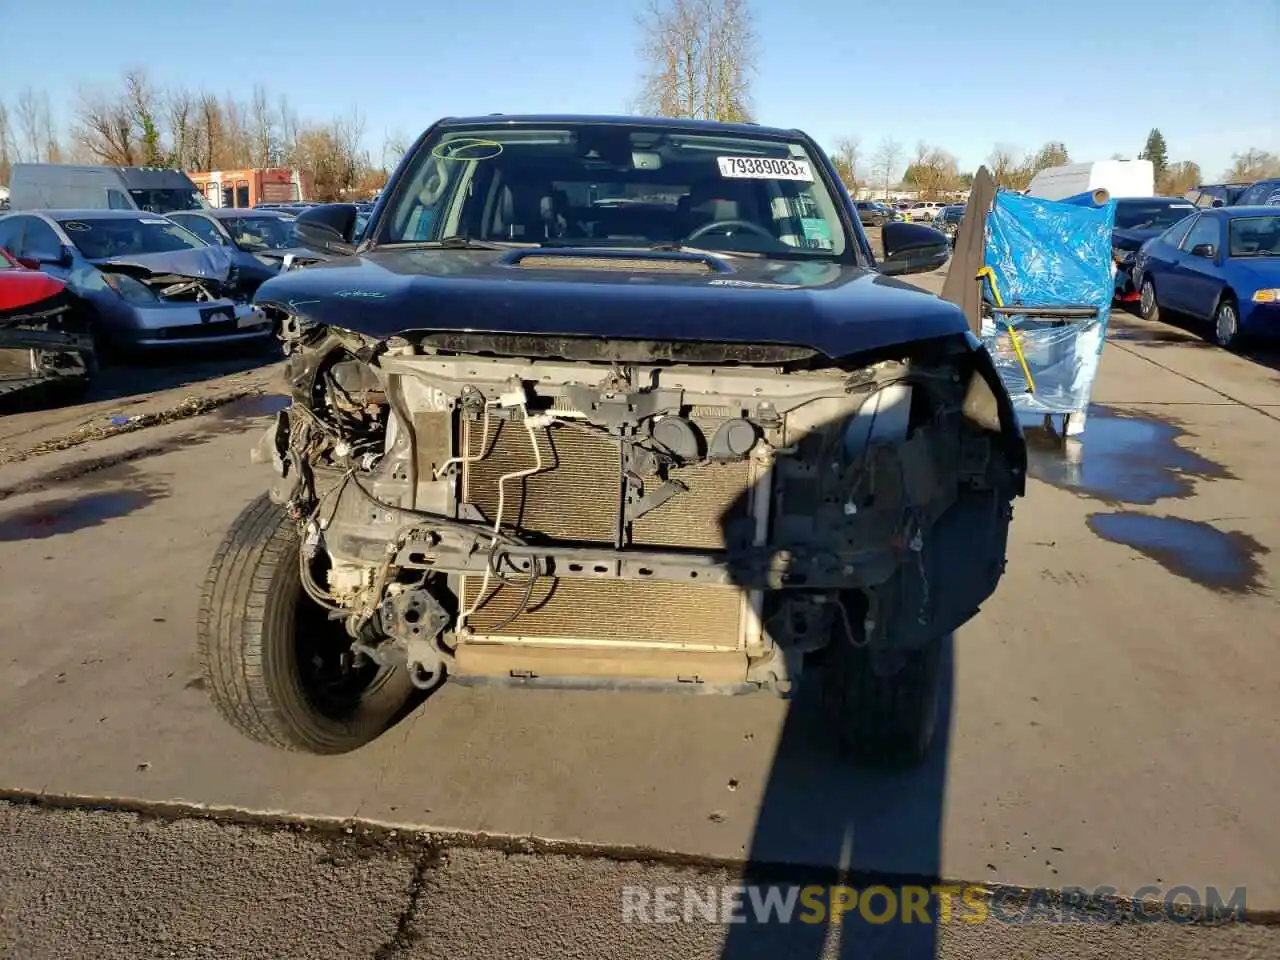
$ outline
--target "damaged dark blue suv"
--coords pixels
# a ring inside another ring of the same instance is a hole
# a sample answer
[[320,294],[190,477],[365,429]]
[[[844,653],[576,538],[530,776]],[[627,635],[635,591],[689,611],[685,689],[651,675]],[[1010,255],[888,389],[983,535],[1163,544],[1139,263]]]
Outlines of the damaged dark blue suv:
[[752,125],[652,119],[494,116],[439,121],[408,152],[359,237],[354,205],[324,205],[298,217],[298,240],[332,259],[267,280],[255,301],[280,321],[293,395],[256,450],[276,471],[270,492],[244,510],[217,553],[202,598],[199,643],[209,689],[225,716],[248,736],[283,747],[325,753],[354,749],[380,733],[416,688],[456,683],[790,693],[805,668],[818,667],[841,740],[866,761],[917,761],[928,749],[937,713],[941,642],[992,594],[1003,572],[1012,501],[1024,491],[1025,449],[1005,388],[956,307],[889,277],[945,265],[950,243],[928,226],[886,222],[878,263],[828,159],[806,134]]

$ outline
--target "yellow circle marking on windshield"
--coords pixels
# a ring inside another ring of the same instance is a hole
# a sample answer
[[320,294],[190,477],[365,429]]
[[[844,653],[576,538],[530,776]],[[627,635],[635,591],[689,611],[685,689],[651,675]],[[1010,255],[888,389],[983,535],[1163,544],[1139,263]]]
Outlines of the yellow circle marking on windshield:
[[441,143],[432,149],[431,155],[437,159],[446,160],[486,160],[495,158],[503,152],[503,144],[497,141],[480,138],[458,138]]

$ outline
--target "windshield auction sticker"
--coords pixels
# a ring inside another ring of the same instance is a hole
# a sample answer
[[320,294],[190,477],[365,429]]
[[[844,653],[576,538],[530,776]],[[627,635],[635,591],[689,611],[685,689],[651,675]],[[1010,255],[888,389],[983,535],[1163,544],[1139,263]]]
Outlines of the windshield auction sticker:
[[749,157],[719,156],[717,160],[721,175],[728,178],[777,179],[813,182],[814,177],[808,162],[804,160]]

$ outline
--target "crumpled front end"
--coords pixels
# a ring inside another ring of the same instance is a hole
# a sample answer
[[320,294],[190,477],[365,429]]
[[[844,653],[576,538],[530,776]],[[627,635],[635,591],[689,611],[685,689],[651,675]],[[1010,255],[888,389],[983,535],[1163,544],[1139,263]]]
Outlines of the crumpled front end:
[[944,337],[839,362],[801,347],[454,333],[408,335],[381,342],[334,328],[305,328],[286,322],[294,405],[280,414],[258,451],[280,474],[272,494],[300,523],[311,595],[345,621],[357,654],[382,662],[407,662],[423,686],[449,675],[462,679],[620,686],[662,684],[728,691],[791,687],[805,659],[838,638],[892,653],[917,648],[964,623],[993,591],[1003,571],[1012,500],[1023,492],[1026,451],[1008,399],[985,351],[970,337]]

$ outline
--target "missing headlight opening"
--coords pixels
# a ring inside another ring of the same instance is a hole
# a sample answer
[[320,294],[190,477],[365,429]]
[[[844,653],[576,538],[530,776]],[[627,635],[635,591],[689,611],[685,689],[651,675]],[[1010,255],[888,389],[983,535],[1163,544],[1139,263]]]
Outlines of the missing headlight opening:
[[[511,355],[509,338],[464,334],[374,341],[330,327],[301,330],[294,329],[290,362],[294,406],[280,414],[264,443],[281,476],[271,494],[300,525],[305,588],[345,626],[358,657],[408,667],[415,683],[431,687],[446,676],[618,678],[790,691],[807,656],[839,643],[876,651],[883,668],[965,622],[991,593],[1002,572],[1011,499],[1021,491],[1020,441],[983,360],[958,337],[911,344],[894,354],[830,363],[812,352],[784,347],[527,338],[541,343],[534,355]],[[636,356],[675,358],[638,364]]]

